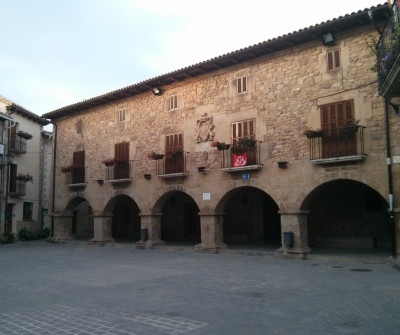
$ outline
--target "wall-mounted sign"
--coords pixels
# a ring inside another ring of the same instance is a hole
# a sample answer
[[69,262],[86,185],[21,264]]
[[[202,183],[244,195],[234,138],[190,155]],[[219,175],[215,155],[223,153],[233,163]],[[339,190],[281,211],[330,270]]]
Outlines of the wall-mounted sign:
[[245,180],[249,180],[250,178],[250,177],[249,173],[243,173],[242,175],[242,179]]
[[397,164],[400,163],[400,156],[393,156],[393,164]]
[[210,193],[203,193],[203,200],[210,200],[211,198],[211,197]]

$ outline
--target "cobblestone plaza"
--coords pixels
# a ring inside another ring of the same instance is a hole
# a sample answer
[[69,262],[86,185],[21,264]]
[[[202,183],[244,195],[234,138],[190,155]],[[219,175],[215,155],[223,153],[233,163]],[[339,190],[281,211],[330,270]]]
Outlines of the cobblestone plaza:
[[82,242],[54,244],[37,241],[0,246],[1,280],[0,335],[19,334],[133,334],[137,335],[182,334],[398,334],[400,323],[398,316],[400,301],[399,271],[386,264],[347,262],[334,262],[321,259],[315,260],[299,260],[277,259],[270,256],[248,256],[229,254],[201,254],[192,252],[157,250],[140,250],[127,246],[94,247]]

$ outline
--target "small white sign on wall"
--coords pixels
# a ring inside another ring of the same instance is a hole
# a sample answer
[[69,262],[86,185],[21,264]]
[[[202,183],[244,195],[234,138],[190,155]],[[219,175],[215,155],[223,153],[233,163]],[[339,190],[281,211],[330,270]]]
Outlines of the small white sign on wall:
[[397,164],[400,163],[400,156],[393,156],[393,164]]
[[211,198],[211,197],[210,193],[203,193],[203,200],[210,200]]

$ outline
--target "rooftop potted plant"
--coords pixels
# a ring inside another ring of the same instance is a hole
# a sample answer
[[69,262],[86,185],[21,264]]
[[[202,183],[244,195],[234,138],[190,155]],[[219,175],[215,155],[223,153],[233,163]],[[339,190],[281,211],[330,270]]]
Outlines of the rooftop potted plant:
[[27,140],[29,140],[33,137],[32,134],[30,134],[21,130],[17,133],[18,136]]
[[109,158],[102,161],[102,162],[105,166],[109,167],[107,166],[114,166],[115,162],[115,158]]
[[147,158],[154,160],[159,160],[163,158],[165,156],[162,154],[158,154],[153,151],[154,152],[152,152],[146,156],[149,157]]
[[222,150],[226,150],[229,149],[230,145],[231,144],[225,144],[227,143],[217,141],[213,141],[211,144],[211,147],[216,148],[220,151]]
[[24,174],[23,173],[19,173],[16,178],[19,180],[27,182],[33,182],[33,176],[28,173]]
[[323,135],[323,130],[321,129],[308,129],[303,132],[303,134],[308,138],[315,138],[322,137]]
[[74,170],[74,166],[72,165],[67,166],[61,167],[60,171],[63,173],[68,173],[73,171]]

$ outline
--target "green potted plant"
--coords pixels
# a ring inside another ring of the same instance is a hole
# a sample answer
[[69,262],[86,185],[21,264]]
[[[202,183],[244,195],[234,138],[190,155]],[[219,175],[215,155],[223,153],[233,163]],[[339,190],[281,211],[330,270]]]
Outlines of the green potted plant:
[[22,138],[27,139],[25,140],[30,140],[33,136],[30,134],[21,130],[19,131],[18,131],[17,135]]
[[223,142],[215,141],[211,143],[211,147],[216,148],[220,151],[224,150],[228,150],[230,148],[230,144],[227,144]]
[[115,158],[110,158],[103,160],[102,163],[106,165],[104,166],[114,166],[115,162]]
[[16,178],[19,180],[27,182],[33,182],[33,176],[28,173],[24,174],[23,173],[19,173]]
[[321,129],[308,129],[303,132],[303,134],[308,138],[314,138],[323,137],[323,130]]
[[154,160],[159,160],[163,158],[165,156],[162,154],[158,154],[153,151],[153,152],[147,155],[148,158]]

